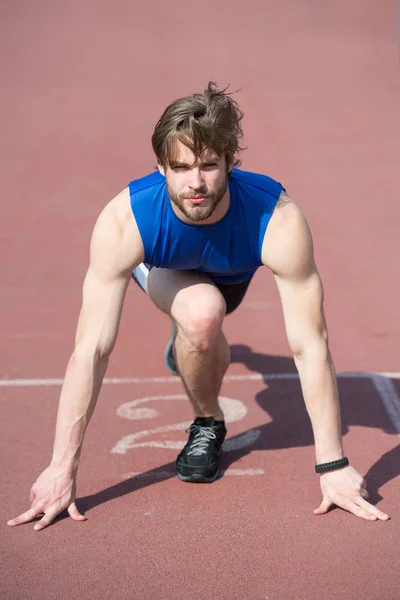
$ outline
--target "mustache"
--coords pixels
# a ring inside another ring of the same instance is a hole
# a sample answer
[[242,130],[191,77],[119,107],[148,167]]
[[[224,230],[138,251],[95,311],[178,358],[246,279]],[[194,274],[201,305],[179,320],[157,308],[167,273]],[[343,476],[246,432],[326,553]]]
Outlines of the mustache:
[[181,197],[184,199],[194,199],[203,198],[207,198],[211,197],[211,194],[205,193],[201,193],[203,194],[186,194]]

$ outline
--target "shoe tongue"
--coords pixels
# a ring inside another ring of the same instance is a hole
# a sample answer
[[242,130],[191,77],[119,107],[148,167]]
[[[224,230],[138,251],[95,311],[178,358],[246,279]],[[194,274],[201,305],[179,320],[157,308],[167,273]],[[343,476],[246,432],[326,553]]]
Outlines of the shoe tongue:
[[204,427],[210,427],[214,425],[215,425],[215,421],[213,417],[197,417],[194,422],[195,425],[198,425]]

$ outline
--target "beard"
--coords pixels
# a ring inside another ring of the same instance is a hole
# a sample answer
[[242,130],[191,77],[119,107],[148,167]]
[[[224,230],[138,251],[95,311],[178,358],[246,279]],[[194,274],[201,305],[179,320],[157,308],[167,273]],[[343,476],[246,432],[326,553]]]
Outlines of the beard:
[[[195,222],[200,222],[208,219],[213,213],[223,198],[227,190],[228,181],[226,177],[225,179],[217,190],[213,192],[208,192],[207,189],[197,191],[190,194],[178,194],[174,193],[167,183],[167,189],[170,199],[175,205],[185,216],[187,218]],[[207,198],[207,206],[197,205],[190,206],[185,205],[185,199],[190,198]]]

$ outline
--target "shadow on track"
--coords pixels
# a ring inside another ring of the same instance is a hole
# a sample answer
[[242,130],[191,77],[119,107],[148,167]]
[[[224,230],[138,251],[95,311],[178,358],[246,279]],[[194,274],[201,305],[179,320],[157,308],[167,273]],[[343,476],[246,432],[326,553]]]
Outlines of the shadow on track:
[[[250,447],[221,454],[221,469],[225,470],[232,464],[254,451],[310,446],[314,444],[310,421],[303,401],[299,379],[290,380],[265,380],[266,387],[256,395],[255,399],[259,406],[271,417],[272,421],[256,428],[260,433],[256,442]],[[345,436],[351,426],[360,426],[370,428],[378,428],[389,434],[396,434],[372,382],[368,379],[346,379],[345,377],[338,380],[342,417],[342,432]],[[77,505],[81,511],[86,512],[106,502],[131,493],[175,476],[175,460],[142,474],[120,482],[92,495],[77,499]],[[231,363],[243,363],[248,370],[263,375],[270,373],[297,373],[293,360],[287,357],[266,355],[259,353],[253,353],[250,347],[245,345],[233,345],[231,349]],[[382,499],[378,491],[383,485],[400,474],[400,445],[397,446],[378,459],[369,469],[365,476],[370,497],[369,501],[375,503]]]
[[[289,381],[265,380],[266,388],[256,395],[255,399],[259,406],[272,418],[271,422],[256,428],[262,433],[253,447],[223,455],[222,469],[254,450],[280,449],[293,447],[312,446],[314,442],[311,425],[302,396],[299,378]],[[388,416],[372,381],[367,378],[352,378],[340,377],[338,381],[342,420],[342,436],[346,435],[352,426],[382,429],[386,434],[396,435],[396,431]],[[242,363],[251,371],[264,375],[270,373],[297,373],[293,359],[281,356],[271,356],[253,352],[249,346],[243,345],[231,346],[231,363]],[[374,503],[382,499],[378,492],[382,486],[400,474],[400,443],[376,461],[364,476],[366,480],[371,502]]]

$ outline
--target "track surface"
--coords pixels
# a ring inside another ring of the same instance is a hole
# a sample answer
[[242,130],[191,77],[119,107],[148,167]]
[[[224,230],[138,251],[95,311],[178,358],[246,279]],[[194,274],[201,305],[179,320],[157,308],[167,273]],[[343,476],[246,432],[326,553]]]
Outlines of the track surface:
[[[370,373],[399,371],[398,258],[400,254],[398,144],[400,133],[397,12],[396,1],[314,2],[205,1],[199,5],[180,2],[49,2],[21,3],[1,6],[2,130],[2,197],[0,321],[1,341],[1,408],[0,463],[2,475],[0,597],[6,599],[110,598],[144,600],[347,600],[351,598],[399,600],[400,382],[396,377],[370,377]],[[80,287],[87,264],[89,236],[99,210],[131,180],[150,171],[154,163],[149,140],[157,118],[172,99],[204,89],[209,80],[241,90],[237,98],[245,112],[245,169],[264,172],[281,181],[304,210],[313,231],[318,265],[324,282],[330,343],[339,377],[346,451],[353,465],[365,475],[372,500],[393,517],[389,522],[365,522],[337,509],[319,518],[311,513],[321,500],[315,473],[311,430],[287,345],[277,292],[270,274],[259,271],[241,308],[226,320],[225,332],[232,346],[232,363],[221,393],[230,419],[221,479],[208,487],[183,484],[174,475],[174,460],[192,415],[179,381],[166,375],[162,358],[170,324],[133,285],[128,293],[118,341],[107,376],[119,381],[105,385],[85,440],[78,482],[78,504],[89,518],[84,524],[62,518],[39,534],[30,525],[9,529],[4,522],[27,508],[30,485],[49,461],[60,385],[49,380],[62,378],[72,345],[80,298]]]

